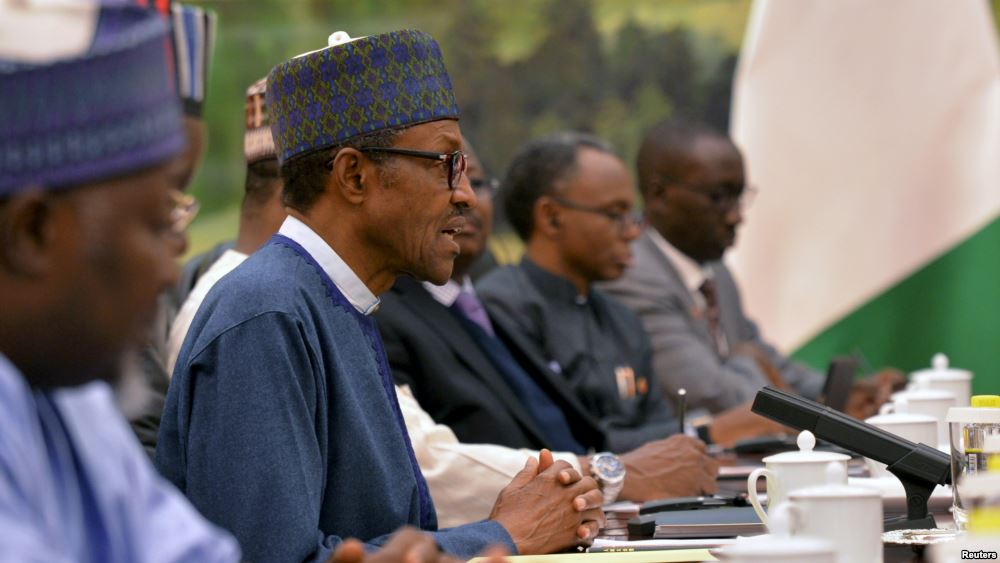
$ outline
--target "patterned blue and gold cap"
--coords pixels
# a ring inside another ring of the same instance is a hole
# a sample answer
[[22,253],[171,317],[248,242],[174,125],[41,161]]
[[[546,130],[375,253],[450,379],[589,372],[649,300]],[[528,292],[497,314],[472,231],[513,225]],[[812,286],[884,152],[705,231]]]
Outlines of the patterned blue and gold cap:
[[272,135],[280,162],[339,144],[359,136],[390,128],[404,127],[444,119],[458,119],[459,111],[439,46],[428,34],[418,31],[404,30],[350,40],[341,32],[333,35],[328,48],[304,54],[279,64],[270,72],[266,88]]
[[[95,8],[92,13],[79,9],[80,17],[62,15],[62,25],[83,39],[78,49],[60,53],[53,59],[40,60],[0,45],[0,199],[32,186],[50,189],[77,185],[123,175],[160,163],[180,152],[185,145],[180,108],[168,71],[168,54],[165,48],[166,26],[162,19],[148,10],[122,6]],[[6,14],[7,22],[22,38],[11,43],[25,43],[33,33],[43,33],[46,19],[26,10]],[[24,25],[18,27],[16,20],[23,16]]]

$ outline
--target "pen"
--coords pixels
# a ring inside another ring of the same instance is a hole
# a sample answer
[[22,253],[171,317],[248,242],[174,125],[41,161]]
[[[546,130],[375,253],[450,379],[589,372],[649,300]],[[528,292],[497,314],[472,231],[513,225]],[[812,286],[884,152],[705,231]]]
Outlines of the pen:
[[679,401],[678,414],[678,418],[680,430],[681,433],[684,433],[685,426],[686,396],[686,389],[680,388],[677,393]]

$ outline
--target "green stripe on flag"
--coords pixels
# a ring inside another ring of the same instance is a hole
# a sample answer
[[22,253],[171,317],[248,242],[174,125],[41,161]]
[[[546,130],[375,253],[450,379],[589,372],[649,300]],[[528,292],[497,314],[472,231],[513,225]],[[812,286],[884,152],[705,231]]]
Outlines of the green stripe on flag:
[[796,351],[794,357],[817,368],[825,366],[831,357],[860,351],[873,367],[892,366],[907,372],[928,367],[933,353],[942,352],[949,357],[951,366],[971,370],[975,375],[973,393],[1000,394],[1000,217],[984,228],[943,255],[827,328]]

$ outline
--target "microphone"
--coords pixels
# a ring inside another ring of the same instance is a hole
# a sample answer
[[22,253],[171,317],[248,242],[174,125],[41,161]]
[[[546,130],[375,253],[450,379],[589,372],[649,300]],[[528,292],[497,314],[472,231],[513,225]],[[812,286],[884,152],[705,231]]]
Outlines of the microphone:
[[885,520],[885,530],[937,528],[936,523],[927,510],[927,502],[933,490],[938,484],[945,485],[951,483],[950,456],[924,444],[915,443],[810,400],[766,386],[757,393],[751,411],[788,426],[801,430],[810,430],[817,437],[858,454],[886,464],[888,470],[902,482],[907,498],[907,515]]

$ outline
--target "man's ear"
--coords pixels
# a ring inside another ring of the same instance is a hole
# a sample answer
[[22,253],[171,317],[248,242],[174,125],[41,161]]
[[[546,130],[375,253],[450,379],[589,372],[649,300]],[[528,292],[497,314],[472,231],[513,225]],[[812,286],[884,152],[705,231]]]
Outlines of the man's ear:
[[562,225],[559,214],[561,210],[550,197],[542,197],[537,200],[533,209],[533,228],[536,232],[549,238],[553,238],[557,236],[561,229]]
[[13,276],[35,278],[45,274],[51,269],[54,260],[53,245],[55,240],[56,200],[51,194],[39,189],[31,189],[10,197],[7,201],[0,204],[0,265]]
[[326,188],[340,193],[345,200],[355,205],[360,205],[366,197],[365,186],[373,185],[373,176],[376,172],[372,162],[361,152],[353,148],[342,148],[331,161],[331,169],[327,179]]

